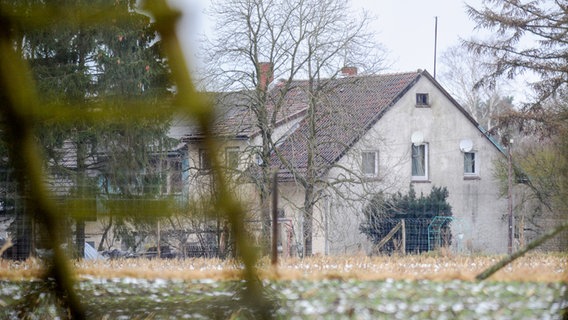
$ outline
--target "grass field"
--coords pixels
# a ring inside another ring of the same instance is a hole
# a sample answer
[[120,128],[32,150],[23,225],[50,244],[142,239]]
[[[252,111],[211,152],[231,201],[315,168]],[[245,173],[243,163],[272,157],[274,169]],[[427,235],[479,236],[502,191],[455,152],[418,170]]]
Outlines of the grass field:
[[[258,269],[260,277],[265,279],[284,280],[337,278],[346,279],[375,280],[393,279],[398,280],[460,280],[473,281],[477,274],[500,260],[503,256],[444,256],[432,255],[382,256],[373,257],[361,256],[337,257],[315,257],[303,259],[291,259],[281,260],[276,268],[271,267],[268,259],[263,259],[259,262]],[[193,280],[198,279],[233,280],[240,278],[241,264],[231,260],[207,259],[163,260],[129,259],[119,260],[77,261],[73,262],[78,277],[112,278],[127,277],[150,279],[160,278],[165,279]],[[499,281],[523,281],[568,282],[568,254],[541,254],[537,253],[525,256],[517,260],[491,277],[490,280]],[[40,261],[31,259],[23,262],[0,260],[0,279],[12,280],[41,278],[44,269]]]
[[[300,260],[284,260],[275,269],[265,260],[260,261],[258,268],[267,296],[274,302],[273,317],[280,319],[561,319],[568,308],[568,260],[565,254],[532,254],[516,261],[484,282],[474,281],[475,275],[501,258],[494,256],[439,256],[433,255],[394,257],[317,257]],[[226,319],[245,319],[250,310],[242,307],[239,294],[241,266],[237,262],[211,259],[165,260],[139,260],[89,261],[74,262],[77,275],[76,288],[90,319]],[[19,263],[0,260],[0,319],[19,319],[26,316],[31,319],[52,319],[57,315],[53,296],[46,290],[50,282],[34,281],[42,276],[43,268],[38,261],[31,260]]]

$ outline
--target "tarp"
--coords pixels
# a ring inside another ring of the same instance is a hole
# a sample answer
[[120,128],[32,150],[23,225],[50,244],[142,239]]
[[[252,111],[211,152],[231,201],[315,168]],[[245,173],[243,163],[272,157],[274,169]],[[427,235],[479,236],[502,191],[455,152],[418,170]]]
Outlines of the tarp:
[[97,252],[97,251],[94,247],[87,243],[85,243],[84,252],[84,259],[89,260],[96,260],[100,259],[105,260],[106,258]]

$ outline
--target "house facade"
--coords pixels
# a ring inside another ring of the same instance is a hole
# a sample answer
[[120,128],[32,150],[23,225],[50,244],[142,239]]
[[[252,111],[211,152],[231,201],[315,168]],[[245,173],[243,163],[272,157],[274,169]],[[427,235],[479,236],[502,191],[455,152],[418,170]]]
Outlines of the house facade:
[[[349,181],[357,181],[356,175],[362,175],[367,178],[363,183],[341,185],[345,193],[329,192],[317,206],[316,225],[314,232],[314,252],[325,254],[348,254],[356,251],[371,252],[373,246],[358,229],[364,218],[362,211],[370,196],[378,192],[389,194],[398,192],[407,193],[411,185],[418,194],[428,194],[434,186],[446,187],[449,192],[448,201],[452,207],[452,246],[454,251],[494,253],[503,253],[507,251],[508,240],[507,199],[500,196],[499,183],[494,176],[494,167],[496,159],[504,157],[503,150],[489,138],[483,130],[443,89],[427,72],[418,72],[405,85],[393,84],[403,90],[396,90],[391,101],[380,107],[379,115],[354,143],[350,144],[325,176],[330,182],[339,180],[343,177],[350,177]],[[289,182],[285,192],[294,196],[282,195],[288,199],[293,199],[289,211],[293,212],[301,207],[302,188],[293,182]],[[351,105],[356,108],[357,101]]]
[[[499,182],[494,174],[496,160],[505,159],[505,152],[441,86],[427,71],[376,75],[358,75],[352,67],[345,76],[318,82],[316,93],[307,81],[293,81],[284,87],[277,83],[268,87],[269,95],[282,99],[268,99],[267,110],[276,110],[273,100],[281,103],[273,123],[271,170],[278,173],[280,240],[284,256],[302,255],[306,224],[306,207],[311,206],[312,253],[326,255],[374,253],[375,247],[359,229],[364,219],[363,209],[375,194],[407,194],[412,187],[418,195],[427,194],[435,187],[447,187],[452,213],[450,222],[451,240],[447,244],[453,252],[506,253],[508,248],[509,230],[507,215],[507,199],[501,195]],[[160,187],[160,193],[190,204],[195,212],[185,211],[169,220],[178,223],[156,224],[146,231],[150,245],[166,235],[184,247],[201,238],[217,250],[223,245],[222,225],[216,225],[203,215],[207,208],[206,197],[216,195],[211,177],[211,154],[202,146],[203,137],[195,125],[182,117],[175,117],[170,130],[170,136],[180,142],[166,154],[157,155],[157,164],[166,184]],[[257,231],[261,223],[258,189],[258,153],[262,140],[250,105],[254,92],[215,94],[213,104],[220,110],[214,127],[221,146],[213,155],[219,157],[236,197],[243,203],[248,214],[246,218],[250,228]],[[108,227],[111,223],[101,201],[97,200],[97,218],[86,223],[85,241],[96,248],[104,237],[103,248],[125,248]]]
[[[351,70],[351,74],[335,79],[324,80],[319,88],[321,95],[315,104],[309,105],[307,81],[293,81],[284,94],[283,114],[274,129],[275,152],[270,165],[279,176],[279,206],[285,220],[290,222],[288,234],[292,238],[287,245],[300,253],[305,224],[306,185],[312,186],[312,254],[339,254],[372,253],[373,245],[358,229],[364,218],[363,209],[374,194],[408,193],[411,187],[419,194],[428,194],[433,187],[446,187],[449,193],[448,201],[452,208],[451,228],[452,238],[450,246],[453,251],[466,252],[507,253],[508,241],[507,199],[501,196],[499,182],[494,175],[495,161],[505,157],[505,152],[441,86],[427,71],[367,76],[359,76]],[[250,114],[245,107],[236,117],[228,116],[220,122],[223,128],[230,127],[241,134],[223,136],[225,148],[220,156],[224,157],[227,166],[243,172],[256,164],[251,152],[261,143]],[[198,140],[187,135],[182,139],[186,144],[189,167],[207,169]],[[239,182],[246,193],[252,212],[259,209],[253,205],[259,199],[254,194],[254,186],[245,178]],[[199,183],[190,184],[187,189],[198,188]],[[314,113],[305,112],[314,106]],[[280,90],[277,84],[271,91]]]

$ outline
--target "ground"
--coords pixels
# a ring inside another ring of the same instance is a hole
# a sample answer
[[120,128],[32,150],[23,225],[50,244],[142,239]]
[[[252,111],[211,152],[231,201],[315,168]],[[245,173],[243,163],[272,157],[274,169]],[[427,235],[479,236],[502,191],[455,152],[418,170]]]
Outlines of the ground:
[[[432,254],[428,255],[394,257],[315,257],[310,259],[281,261],[276,268],[271,266],[268,259],[260,261],[258,269],[266,295],[275,303],[271,313],[277,319],[301,319],[428,319],[561,319],[568,307],[568,259],[566,254],[532,254],[518,260],[486,281],[474,281],[475,275],[499,260],[501,256],[441,256]],[[74,261],[77,276],[76,290],[84,304],[89,319],[119,319],[246,318],[248,310],[242,306],[239,293],[242,287],[240,262],[212,259],[163,260]],[[40,261],[29,260],[21,263],[0,260],[0,318],[18,319],[27,314],[40,315],[41,320],[55,318],[56,310],[46,282],[34,281],[43,273]]]

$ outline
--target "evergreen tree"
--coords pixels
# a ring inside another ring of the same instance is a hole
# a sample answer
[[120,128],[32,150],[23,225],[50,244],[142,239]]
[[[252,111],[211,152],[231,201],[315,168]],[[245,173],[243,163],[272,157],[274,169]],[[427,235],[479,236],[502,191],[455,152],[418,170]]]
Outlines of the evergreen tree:
[[[126,201],[141,201],[161,193],[161,187],[165,182],[163,171],[167,169],[162,157],[171,145],[171,141],[167,137],[169,117],[163,104],[170,96],[169,73],[167,63],[160,55],[160,43],[153,25],[149,17],[133,12],[135,0],[119,4],[121,12],[129,12],[120,22],[108,26],[108,30],[101,34],[96,56],[97,76],[96,90],[98,95],[104,97],[109,111],[116,114],[115,121],[107,122],[101,133],[99,145],[104,150],[106,155],[103,180],[105,185],[105,190],[112,199],[118,197]],[[134,225],[138,229],[148,229],[148,216],[139,216],[140,210],[129,210],[130,206],[120,205],[118,212],[109,212],[110,221],[106,228],[116,227],[120,237],[132,243],[132,234],[142,234],[141,230],[130,230],[125,225]],[[143,116],[132,119],[133,109],[138,110]],[[122,213],[116,217],[114,227],[112,221],[114,213]],[[105,238],[101,240],[100,249]],[[165,212],[164,207],[159,212]]]
[[566,77],[565,58],[568,51],[568,46],[565,38],[566,26],[568,19],[567,7],[565,1],[552,1],[500,0],[483,0],[481,8],[467,7],[468,14],[477,23],[479,28],[486,29],[496,35],[488,39],[475,39],[465,42],[466,46],[475,53],[487,55],[492,58],[489,67],[489,72],[486,77],[482,79],[481,84],[494,84],[496,79],[504,75],[510,78],[528,72],[532,72],[540,77],[539,81],[532,83],[533,88],[538,92],[537,104],[552,96],[558,91],[568,90]]
[[[24,58],[30,63],[46,116],[36,127],[38,140],[43,147],[50,173],[73,186],[70,190],[58,190],[72,197],[84,200],[72,213],[75,223],[75,242],[78,256],[83,256],[85,236],[85,219],[92,215],[94,202],[101,179],[96,172],[102,172],[103,180],[111,183],[113,192],[121,194],[141,194],[145,189],[140,186],[149,181],[140,178],[140,174],[153,163],[149,157],[150,151],[160,152],[156,146],[166,149],[168,122],[162,106],[169,93],[168,66],[159,51],[159,40],[150,18],[137,11],[135,0],[115,0],[81,1],[56,0],[48,2],[40,1],[14,2],[11,8],[19,14],[24,15],[37,10],[56,10],[62,19],[30,25],[22,24],[16,44]],[[107,17],[91,22],[84,19],[87,12],[94,17]],[[134,108],[139,116],[132,118]]]

